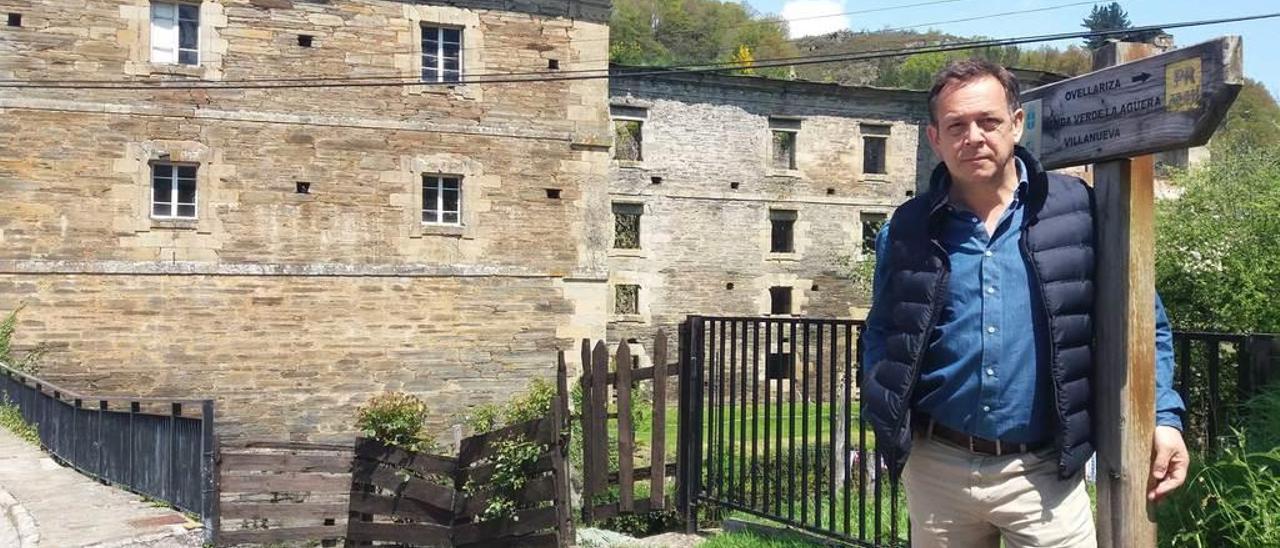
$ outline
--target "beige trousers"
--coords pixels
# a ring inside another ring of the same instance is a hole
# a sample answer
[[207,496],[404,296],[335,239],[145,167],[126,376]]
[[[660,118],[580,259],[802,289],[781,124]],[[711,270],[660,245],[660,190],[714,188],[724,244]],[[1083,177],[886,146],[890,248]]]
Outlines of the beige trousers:
[[927,439],[917,434],[902,478],[910,516],[913,548],[999,548],[1002,537],[1006,548],[1035,547],[1096,548],[1096,535],[1091,506],[1081,473],[1068,481],[1058,478],[1055,448],[1048,448],[1024,454],[995,457],[974,454],[941,440]]

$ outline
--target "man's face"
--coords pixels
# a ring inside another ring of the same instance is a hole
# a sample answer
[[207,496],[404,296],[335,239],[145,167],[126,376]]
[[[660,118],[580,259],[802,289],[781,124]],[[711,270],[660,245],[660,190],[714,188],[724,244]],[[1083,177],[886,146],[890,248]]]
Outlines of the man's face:
[[941,91],[935,104],[935,118],[927,129],[930,145],[947,166],[953,180],[961,184],[976,184],[996,182],[995,178],[1011,160],[1015,144],[1020,140],[1023,129],[1024,111],[1010,112],[1004,88],[996,78],[988,76],[966,82],[952,82]]

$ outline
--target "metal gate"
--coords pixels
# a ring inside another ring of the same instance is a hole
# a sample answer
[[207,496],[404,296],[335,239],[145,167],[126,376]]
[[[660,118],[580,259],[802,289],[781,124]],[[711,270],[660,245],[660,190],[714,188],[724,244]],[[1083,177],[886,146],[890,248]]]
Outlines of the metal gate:
[[903,546],[908,545],[905,503],[875,453],[874,435],[858,410],[856,381],[861,368],[859,341],[864,323],[856,320],[779,317],[722,317],[692,316],[682,325],[679,426],[679,503],[692,524],[700,506],[746,514],[859,546]]

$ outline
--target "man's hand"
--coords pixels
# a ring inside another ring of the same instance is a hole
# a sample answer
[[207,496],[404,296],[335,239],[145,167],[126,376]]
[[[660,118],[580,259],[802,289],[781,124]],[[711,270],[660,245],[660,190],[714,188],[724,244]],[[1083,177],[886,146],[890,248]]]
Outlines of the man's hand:
[[1148,487],[1148,499],[1155,503],[1180,486],[1185,482],[1189,466],[1189,456],[1181,433],[1178,429],[1167,426],[1157,426],[1154,434],[1151,472]]

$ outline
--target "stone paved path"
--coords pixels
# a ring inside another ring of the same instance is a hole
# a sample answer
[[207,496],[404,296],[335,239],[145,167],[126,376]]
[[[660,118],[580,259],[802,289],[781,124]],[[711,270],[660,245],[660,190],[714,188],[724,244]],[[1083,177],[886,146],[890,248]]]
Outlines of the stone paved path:
[[0,548],[74,547],[114,548],[119,547],[197,547],[201,545],[200,530],[180,513],[166,508],[155,507],[143,501],[141,497],[116,488],[104,485],[54,461],[39,449],[23,441],[7,430],[0,428]]

